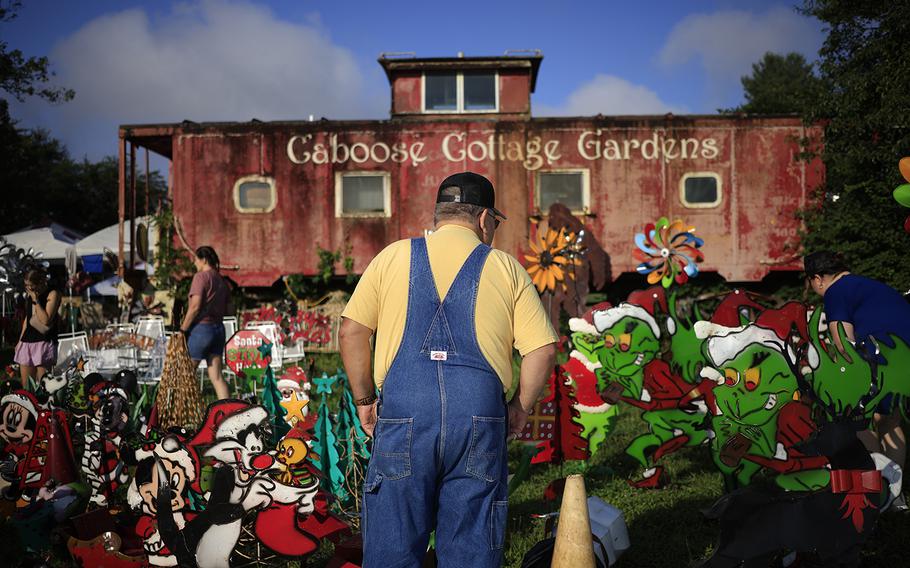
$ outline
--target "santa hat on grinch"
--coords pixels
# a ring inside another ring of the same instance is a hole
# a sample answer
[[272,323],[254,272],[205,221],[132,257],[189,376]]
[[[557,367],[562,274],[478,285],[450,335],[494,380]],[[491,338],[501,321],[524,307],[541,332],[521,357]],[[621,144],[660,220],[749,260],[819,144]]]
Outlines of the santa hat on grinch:
[[614,325],[620,320],[626,317],[631,317],[642,321],[648,325],[656,337],[660,337],[660,329],[653,312],[654,308],[654,304],[650,304],[650,310],[645,307],[624,302],[617,306],[604,310],[595,312],[593,316],[593,323],[598,333],[602,333]]
[[[184,445],[185,439],[174,434],[169,434],[159,441],[146,443],[135,452],[135,458],[139,462],[149,458],[155,458],[168,461],[175,464],[183,470],[187,480],[195,487],[198,476],[199,463],[192,449]],[[142,499],[134,477],[127,491],[127,498],[129,506],[135,508],[141,504]]]
[[4,396],[0,401],[0,407],[4,406],[10,403],[16,404],[26,409],[31,414],[33,418],[37,419],[38,413],[39,403],[35,395],[28,391],[20,389],[17,389]]
[[572,332],[587,333],[585,334],[596,335],[599,333],[594,325],[593,317],[595,312],[607,310],[612,307],[611,303],[606,301],[593,305],[581,318],[569,318],[569,327]]
[[[804,306],[796,302],[791,302],[779,308],[762,312],[755,323],[744,326],[728,327],[714,322],[702,321],[695,323],[694,330],[697,337],[706,340],[705,344],[709,358],[716,368],[733,359],[750,345],[757,344],[773,349],[786,356],[791,365],[795,367],[799,363],[794,345],[806,344],[807,340],[807,314]],[[818,352],[809,344],[805,354],[809,369],[818,366]],[[702,376],[713,375],[712,371],[706,368]],[[805,374],[810,370],[804,367],[801,371]]]
[[288,389],[298,391],[309,390],[309,380],[304,371],[298,366],[293,366],[284,371],[277,381],[277,386],[279,390],[284,390]]

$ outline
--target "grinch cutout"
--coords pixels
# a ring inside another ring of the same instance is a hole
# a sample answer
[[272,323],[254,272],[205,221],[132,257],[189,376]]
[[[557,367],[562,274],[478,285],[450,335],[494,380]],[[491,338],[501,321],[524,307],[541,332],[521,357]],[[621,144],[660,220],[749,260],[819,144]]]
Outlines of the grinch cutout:
[[89,392],[89,399],[91,403],[89,429],[85,434],[85,446],[81,462],[82,472],[91,489],[90,502],[99,507],[107,505],[109,497],[119,486],[128,482],[129,478],[127,470],[120,454],[122,434],[128,423],[129,397],[125,389],[113,382],[103,381],[93,385]]
[[590,455],[594,455],[612,429],[619,406],[606,402],[600,397],[596,372],[603,367],[599,359],[599,352],[604,349],[604,340],[593,324],[593,315],[595,311],[602,311],[611,307],[609,303],[605,302],[594,306],[580,318],[570,318],[569,323],[573,348],[569,354],[568,360],[563,366],[564,371],[574,381],[576,400],[574,407],[579,413],[578,421],[583,427],[583,437],[587,440]]
[[773,330],[754,324],[738,328],[727,328],[706,322],[695,325],[700,334],[707,337],[705,348],[711,364],[702,373],[717,382],[711,397],[711,424],[716,436],[712,444],[712,457],[725,478],[725,486],[730,489],[747,485],[763,466],[780,473],[774,480],[781,488],[789,490],[811,490],[825,487],[829,480],[825,457],[803,455],[796,447],[808,439],[816,430],[809,407],[800,400],[797,356],[789,341],[789,329],[781,336]]
[[[641,478],[629,483],[638,488],[656,488],[665,485],[669,478],[663,466],[655,463],[663,456],[685,446],[696,446],[710,441],[711,432],[706,428],[705,410],[694,403],[714,385],[705,379],[696,385],[688,382],[674,372],[666,361],[659,359],[661,330],[653,314],[660,299],[652,296],[654,301],[643,302],[643,306],[626,303],[593,313],[594,328],[603,336],[604,347],[597,353],[602,366],[599,384],[602,399],[611,403],[623,402],[644,410],[642,418],[648,426],[648,432],[634,439],[626,449],[626,453],[638,461],[645,469]],[[671,332],[677,330],[675,323],[668,323]]]
[[879,402],[889,395],[910,395],[910,347],[898,337],[890,336],[890,342],[866,338],[863,343],[855,345],[847,339],[842,327],[827,333],[839,333],[845,353],[840,353],[836,347],[820,338],[821,319],[824,313],[816,309],[808,325],[808,332],[812,345],[810,349],[811,382],[813,391],[817,394],[819,404],[833,415],[841,415],[858,410],[866,420],[870,420]]
[[[178,566],[178,559],[165,544],[158,530],[158,514],[157,501],[159,485],[163,484],[167,486],[169,493],[170,507],[174,525],[181,530],[185,528],[187,522],[195,517],[195,513],[189,511],[189,490],[191,485],[198,480],[199,465],[194,453],[184,445],[182,440],[175,435],[171,434],[156,442],[147,442],[134,453],[138,464],[128,490],[127,499],[130,506],[140,511],[142,515],[136,526],[136,532],[143,540],[150,566]],[[162,482],[158,477],[163,473],[165,478]]]

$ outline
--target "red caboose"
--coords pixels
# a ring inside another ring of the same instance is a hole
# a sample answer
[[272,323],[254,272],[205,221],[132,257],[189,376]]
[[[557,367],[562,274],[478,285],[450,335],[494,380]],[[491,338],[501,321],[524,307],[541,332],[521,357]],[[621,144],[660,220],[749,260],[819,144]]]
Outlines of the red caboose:
[[538,52],[493,57],[422,58],[380,57],[391,86],[391,116],[388,120],[264,122],[145,125],[121,126],[121,206],[127,199],[125,157],[128,144],[147,148],[171,160],[170,189],[178,222],[190,246],[214,245],[231,279],[244,286],[271,286],[281,275],[317,272],[316,246],[333,250],[350,243],[356,272],[360,274],[376,253],[393,240],[420,235],[432,227],[432,212],[438,183],[452,172],[472,170],[490,177],[497,189],[497,207],[510,217],[497,233],[495,246],[517,255],[526,245],[535,215],[545,215],[551,203],[562,202],[585,222],[611,257],[614,277],[634,270],[637,263],[631,256],[633,234],[658,217],[683,218],[706,240],[704,271],[716,271],[729,281],[757,281],[773,270],[797,270],[798,221],[794,215],[824,178],[821,160],[800,160],[801,140],[821,140],[821,127],[806,128],[797,117],[691,116],[532,117],[530,100],[542,58]]

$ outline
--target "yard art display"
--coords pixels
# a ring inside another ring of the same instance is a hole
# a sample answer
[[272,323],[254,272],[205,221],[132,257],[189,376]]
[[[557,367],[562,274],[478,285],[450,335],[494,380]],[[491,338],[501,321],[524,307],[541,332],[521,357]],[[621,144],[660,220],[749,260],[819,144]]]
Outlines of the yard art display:
[[[9,526],[32,554],[50,549],[50,534],[57,526],[68,535],[68,548],[76,564],[86,566],[226,566],[284,562],[282,558],[302,558],[316,550],[322,538],[337,539],[350,533],[349,525],[329,510],[345,510],[340,498],[320,491],[320,472],[310,464],[308,421],[301,417],[286,423],[281,390],[268,365],[269,344],[256,347],[264,366],[247,367],[247,372],[259,372],[263,379],[261,405],[235,399],[212,403],[198,421],[175,419],[187,427],[165,424],[168,414],[162,405],[152,406],[149,418],[137,416],[135,373],[121,370],[111,381],[95,374],[82,377],[78,362],[67,362],[36,394],[22,389],[8,391],[0,400],[0,494],[6,504]],[[332,394],[332,384],[341,381],[343,406],[335,429],[323,396],[324,455],[342,456],[333,465],[345,467],[340,490],[345,490],[356,477],[356,464],[370,455],[343,372],[336,376],[317,379],[319,394]],[[305,393],[306,375],[298,368],[283,373],[281,388]],[[69,431],[72,424],[79,430],[80,453],[75,453]],[[178,351],[169,372],[178,379],[181,370]],[[66,403],[66,409],[54,406],[56,398]],[[279,428],[289,429],[286,436],[274,435]],[[72,517],[72,529],[60,526]]]

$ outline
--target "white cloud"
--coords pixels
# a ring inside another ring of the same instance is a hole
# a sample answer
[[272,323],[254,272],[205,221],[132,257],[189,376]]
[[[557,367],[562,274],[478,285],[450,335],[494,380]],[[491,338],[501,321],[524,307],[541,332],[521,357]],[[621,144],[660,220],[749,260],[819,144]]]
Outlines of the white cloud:
[[622,78],[610,75],[598,74],[591,80],[581,85],[568,96],[564,104],[553,107],[545,105],[536,105],[534,116],[587,116],[599,114],[610,115],[634,115],[674,113],[686,112],[683,108],[666,103],[653,91],[644,86],[634,84]]
[[[39,101],[30,101],[20,116],[53,125],[53,134],[65,140],[77,156],[86,151],[92,158],[111,153],[116,147],[116,124],[224,120],[231,121],[293,119],[305,119],[310,115],[332,118],[371,118],[383,115],[388,103],[383,98],[363,96],[383,85],[366,87],[363,74],[351,52],[334,44],[315,16],[302,24],[278,20],[268,8],[240,1],[203,0],[196,4],[177,4],[171,12],[151,19],[141,8],[98,17],[59,43],[50,55],[61,84],[76,90],[74,101],[49,109]],[[95,141],[96,132],[109,132],[107,140]]]
[[780,6],[771,9],[763,14],[755,14],[744,11],[723,11],[707,14],[693,14],[683,19],[672,29],[658,55],[657,62],[662,67],[668,69],[685,65],[696,59],[704,69],[708,82],[709,97],[718,101],[728,98],[731,94],[740,92],[740,78],[750,73],[752,64],[758,61],[768,51],[777,53],[800,52],[810,61],[814,60],[824,37],[818,23],[797,13],[791,8]]

